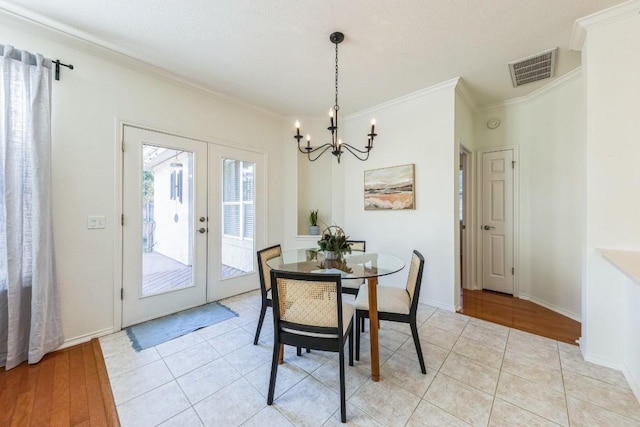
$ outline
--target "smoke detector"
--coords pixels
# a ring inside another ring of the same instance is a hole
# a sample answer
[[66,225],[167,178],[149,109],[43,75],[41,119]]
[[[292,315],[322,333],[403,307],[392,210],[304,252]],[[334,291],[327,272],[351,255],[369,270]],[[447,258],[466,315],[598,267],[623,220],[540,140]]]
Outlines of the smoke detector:
[[554,48],[510,63],[508,64],[514,88],[529,83],[553,77],[555,74],[555,67],[558,49]]

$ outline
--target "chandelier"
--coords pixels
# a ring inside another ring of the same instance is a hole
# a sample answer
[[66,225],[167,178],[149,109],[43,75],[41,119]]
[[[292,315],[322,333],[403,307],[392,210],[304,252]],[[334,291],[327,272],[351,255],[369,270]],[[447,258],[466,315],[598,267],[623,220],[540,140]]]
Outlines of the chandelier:
[[363,151],[349,144],[345,143],[339,138],[338,129],[338,114],[339,110],[338,99],[338,46],[344,39],[344,34],[340,32],[334,32],[329,37],[331,42],[335,44],[335,104],[329,111],[330,125],[327,129],[331,132],[331,141],[317,147],[312,147],[310,135],[307,133],[306,142],[306,146],[302,147],[300,141],[303,137],[300,133],[300,122],[296,121],[295,125],[296,129],[296,133],[294,137],[297,141],[299,151],[307,156],[310,161],[315,161],[326,152],[330,150],[340,163],[341,154],[346,150],[355,156],[358,160],[365,161],[369,158],[369,154],[373,146],[373,141],[376,135],[375,130],[375,118],[371,122],[371,129],[369,134],[367,134],[368,139]]

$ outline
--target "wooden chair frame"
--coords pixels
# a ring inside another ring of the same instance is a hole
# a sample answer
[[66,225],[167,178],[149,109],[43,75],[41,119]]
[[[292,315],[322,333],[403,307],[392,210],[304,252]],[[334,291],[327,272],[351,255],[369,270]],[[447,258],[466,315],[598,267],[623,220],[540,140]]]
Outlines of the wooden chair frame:
[[[421,253],[414,249],[413,256],[417,256],[420,261],[419,264],[414,293],[409,312],[409,314],[402,314],[378,311],[378,320],[384,320],[410,324],[413,339],[420,365],[422,374],[426,374],[426,369],[419,339],[417,327],[417,310],[423,273],[425,261]],[[369,311],[356,309],[356,325],[361,325],[364,331],[364,319],[369,317]],[[356,327],[356,341],[355,358],[359,361],[360,339],[360,328]]]
[[[271,274],[274,327],[274,336],[273,355],[267,403],[270,406],[273,402],[281,344],[339,353],[341,418],[342,422],[346,422],[346,401],[344,355],[345,335],[348,336],[349,348],[349,366],[353,366],[353,318],[343,320],[342,306],[341,275],[325,274],[295,273],[272,270]],[[279,300],[279,279],[316,282],[330,282],[336,284],[337,327],[325,327],[305,325],[281,320]],[[344,322],[349,322],[345,332]],[[321,333],[327,337],[316,336]]]
[[257,251],[257,257],[260,286],[262,303],[256,332],[254,339],[254,345],[257,345],[264,320],[267,307],[272,307],[272,299],[268,298],[268,289],[266,289],[265,274],[263,267],[263,261],[262,256],[264,253],[278,248],[281,255],[281,246],[279,244]]
[[[349,243],[352,247],[352,251],[366,252],[366,241],[362,240],[348,240],[347,243]],[[342,291],[344,294],[357,295],[358,291],[358,288],[342,287]],[[353,249],[353,245],[357,247],[357,249]],[[354,280],[356,279],[351,279]]]

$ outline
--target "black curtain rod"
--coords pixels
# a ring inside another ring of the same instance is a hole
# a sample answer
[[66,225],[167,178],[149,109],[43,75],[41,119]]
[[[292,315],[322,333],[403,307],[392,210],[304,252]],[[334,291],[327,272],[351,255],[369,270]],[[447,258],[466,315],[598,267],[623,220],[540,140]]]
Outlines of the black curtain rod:
[[70,64],[65,64],[61,62],[59,61],[61,60],[56,60],[51,62],[56,65],[55,66],[55,80],[60,80],[60,66],[63,66],[68,68],[73,71],[74,67],[74,66]]

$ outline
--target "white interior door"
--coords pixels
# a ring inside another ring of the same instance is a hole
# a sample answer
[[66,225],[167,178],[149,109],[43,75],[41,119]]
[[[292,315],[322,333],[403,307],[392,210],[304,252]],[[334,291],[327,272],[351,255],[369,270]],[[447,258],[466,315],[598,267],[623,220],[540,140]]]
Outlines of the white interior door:
[[509,149],[482,154],[482,208],[480,227],[482,253],[482,288],[510,294],[514,294],[514,276],[513,272],[514,248],[513,240],[514,236],[513,179],[513,150]]
[[124,327],[206,303],[207,298],[206,274],[207,240],[207,165],[208,147],[207,143],[137,128],[124,126],[123,175],[123,268],[122,325]]
[[256,262],[256,250],[263,248],[265,241],[264,230],[264,219],[266,215],[265,165],[264,154],[251,151],[216,145],[211,145],[209,153],[209,204],[210,220],[208,272],[210,300],[217,300],[258,288],[259,284]]

